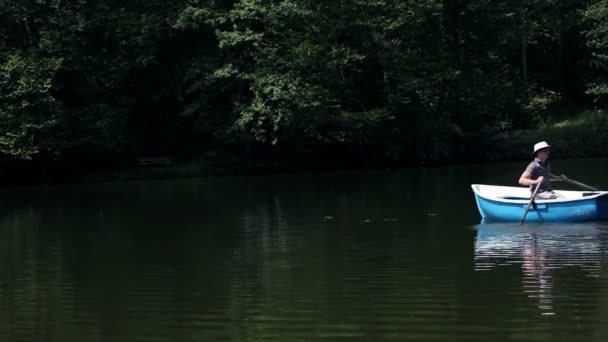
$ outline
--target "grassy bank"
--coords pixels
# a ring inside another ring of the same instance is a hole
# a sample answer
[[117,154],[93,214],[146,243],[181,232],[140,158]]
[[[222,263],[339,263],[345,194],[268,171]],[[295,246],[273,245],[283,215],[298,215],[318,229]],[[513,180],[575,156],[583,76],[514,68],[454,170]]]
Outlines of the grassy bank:
[[604,157],[608,156],[608,117],[608,113],[601,111],[584,111],[570,119],[552,122],[543,125],[539,128],[535,130],[517,131],[512,133],[510,139],[504,139],[505,149],[511,151],[510,155],[506,156],[514,159],[529,158],[533,144],[539,141],[544,140],[553,146],[552,158],[581,158]]

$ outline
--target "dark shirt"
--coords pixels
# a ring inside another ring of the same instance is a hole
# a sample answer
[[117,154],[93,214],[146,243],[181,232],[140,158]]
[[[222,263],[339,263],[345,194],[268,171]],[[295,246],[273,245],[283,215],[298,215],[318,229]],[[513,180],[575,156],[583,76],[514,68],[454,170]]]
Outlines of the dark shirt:
[[[526,171],[529,171],[532,175],[531,179],[535,180],[542,175],[545,179],[540,186],[539,192],[554,191],[550,184],[551,169],[549,161],[544,162],[546,163],[541,162],[538,158],[536,158],[527,166]],[[529,189],[533,192],[536,186],[535,184],[531,184]]]

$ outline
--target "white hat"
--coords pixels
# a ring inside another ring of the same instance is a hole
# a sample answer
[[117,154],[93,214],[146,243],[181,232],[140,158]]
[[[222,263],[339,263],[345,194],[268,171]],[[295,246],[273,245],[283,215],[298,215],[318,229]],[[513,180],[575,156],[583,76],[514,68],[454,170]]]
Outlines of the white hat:
[[540,141],[542,142],[539,142],[534,145],[534,149],[533,152],[534,154],[538,151],[542,149],[548,148],[552,147],[545,141]]

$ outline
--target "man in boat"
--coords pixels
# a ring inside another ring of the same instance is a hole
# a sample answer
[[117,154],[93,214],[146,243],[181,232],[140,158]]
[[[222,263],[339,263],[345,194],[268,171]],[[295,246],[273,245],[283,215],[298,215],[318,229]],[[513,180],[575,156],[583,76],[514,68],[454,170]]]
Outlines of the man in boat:
[[533,193],[538,183],[540,186],[535,198],[540,199],[555,199],[561,197],[553,189],[550,184],[550,181],[561,180],[562,178],[552,174],[549,159],[551,150],[551,146],[546,141],[542,141],[535,144],[533,149],[534,159],[527,167],[520,177],[519,180],[519,184],[525,186],[529,186]]

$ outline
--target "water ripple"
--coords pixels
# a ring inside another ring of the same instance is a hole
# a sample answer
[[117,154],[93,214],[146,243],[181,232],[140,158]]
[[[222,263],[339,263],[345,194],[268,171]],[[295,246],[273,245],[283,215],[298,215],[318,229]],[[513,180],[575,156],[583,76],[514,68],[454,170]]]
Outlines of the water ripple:
[[[578,225],[481,225],[470,228],[449,221],[443,213],[423,224],[402,215],[396,223],[375,219],[365,223],[360,216],[373,217],[372,213],[314,207],[321,197],[313,196],[301,206],[261,194],[249,203],[217,214],[199,208],[199,202],[186,219],[176,216],[174,225],[141,218],[155,212],[136,206],[123,211],[108,204],[105,221],[120,217],[97,231],[82,224],[82,214],[68,211],[58,219],[42,209],[18,212],[0,224],[0,323],[0,341],[286,341],[401,341],[600,340],[608,335],[608,305],[606,251],[608,230],[600,224]],[[238,191],[217,207],[228,206],[241,195]],[[370,198],[362,195],[360,210],[367,209]],[[379,206],[376,217],[394,217],[383,211]],[[147,224],[136,228],[128,224],[141,221]]]

